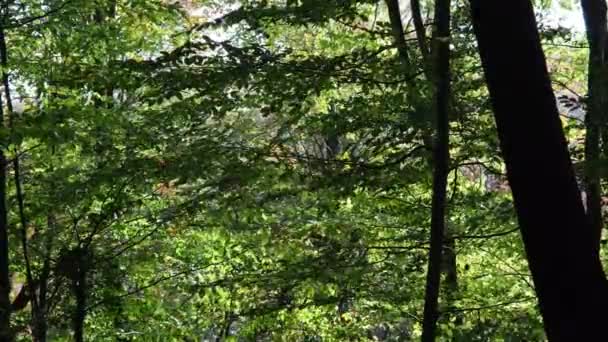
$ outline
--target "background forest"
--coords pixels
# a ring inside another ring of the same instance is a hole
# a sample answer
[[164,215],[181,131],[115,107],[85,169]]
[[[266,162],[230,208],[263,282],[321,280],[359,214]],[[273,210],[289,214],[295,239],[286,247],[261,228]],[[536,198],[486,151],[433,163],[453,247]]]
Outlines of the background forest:
[[[437,290],[436,341],[544,341],[545,333],[518,226],[467,1],[385,0],[4,0],[0,2],[0,69],[2,76],[0,114],[0,251],[0,341],[411,341],[421,339],[425,304]],[[585,31],[559,24],[557,12],[584,20],[579,3],[538,1],[534,4],[541,39],[579,184],[589,212],[599,216],[600,227],[608,172],[602,166],[608,143],[604,120],[588,120],[589,44]]]

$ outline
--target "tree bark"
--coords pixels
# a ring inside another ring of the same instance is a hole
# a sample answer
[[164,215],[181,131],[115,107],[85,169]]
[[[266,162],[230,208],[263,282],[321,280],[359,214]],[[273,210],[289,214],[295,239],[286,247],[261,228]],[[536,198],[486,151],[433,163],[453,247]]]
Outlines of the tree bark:
[[84,327],[87,311],[87,305],[88,289],[87,278],[90,254],[84,249],[77,249],[72,252],[73,254],[76,268],[72,275],[72,287],[76,303],[74,310],[72,319],[73,327],[73,337],[76,342],[84,342]]
[[[9,271],[9,253],[7,212],[6,203],[6,170],[7,162],[3,147],[0,150],[0,341],[12,341],[12,333],[10,329],[10,322],[11,308],[10,295],[11,287]],[[4,105],[0,98],[0,127],[4,127]],[[4,32],[3,23],[0,23],[0,40],[4,40]],[[4,140],[3,144],[7,143]]]
[[443,257],[444,266],[445,270],[445,284],[450,296],[453,296],[457,292],[458,288],[458,280],[457,265],[456,246],[455,239],[449,235],[450,231],[449,226],[446,226],[446,234],[447,236],[444,242]]
[[432,51],[430,51],[427,43],[426,30],[422,18],[420,2],[419,0],[411,0],[410,4],[412,13],[412,17],[416,34],[416,37],[419,49],[421,53],[423,64],[423,70],[427,79],[432,80],[432,63],[430,55]]
[[56,221],[53,214],[48,214],[47,219],[47,234],[45,238],[44,259],[42,269],[39,278],[39,287],[37,311],[32,316],[32,335],[34,342],[46,342],[47,340],[48,327],[47,316],[48,291],[49,279],[51,272],[51,255],[53,247],[56,230]]
[[497,1],[471,0],[473,23],[497,125],[500,142],[520,228],[547,336],[550,341],[586,341],[601,340],[605,333],[603,312],[608,304],[608,285],[597,253],[595,233],[586,218],[550,81],[530,0]]
[[[42,326],[46,335],[46,321],[42,322],[39,320],[47,318],[42,314],[38,304],[38,298],[35,293],[37,285],[33,275],[32,270],[29,253],[27,233],[27,220],[25,212],[24,197],[22,186],[21,171],[19,155],[19,150],[15,146],[13,164],[14,180],[20,223],[20,232],[23,257],[26,274],[27,286],[30,290],[29,296],[31,307],[31,318],[34,332],[34,336],[39,333]],[[0,64],[3,69],[1,78],[6,102],[6,112],[8,119],[8,127],[12,132],[15,128],[15,114],[12,103],[12,97],[9,80],[9,75],[7,71],[8,65],[8,51],[4,31],[0,27]],[[35,336],[34,339],[38,340]]]
[[449,48],[450,26],[450,0],[435,0],[435,16],[436,34],[434,34],[434,48],[436,64],[435,69],[435,114],[436,135],[433,150],[434,154],[433,185],[430,250],[427,274],[423,323],[422,342],[431,342],[435,340],[436,330],[436,324],[439,316],[438,305],[442,259],[443,242],[445,231],[445,218],[447,191],[447,178],[449,171],[449,119],[450,77],[450,55]]
[[427,43],[426,36],[426,32],[422,18],[421,11],[420,0],[411,0],[410,3],[412,14],[412,18],[419,48],[423,57],[423,60],[428,60],[430,52]]
[[[27,219],[25,214],[24,201],[24,196],[21,183],[19,151],[17,147],[13,147],[14,156],[13,161],[14,182],[19,215],[21,242],[27,281],[28,285],[33,289],[35,283],[32,272],[28,248],[27,233]],[[6,111],[8,122],[8,127],[11,133],[15,131],[15,113],[13,109],[12,97],[9,80],[9,75],[7,71],[8,65],[8,51],[4,31],[0,27],[0,65],[3,69],[1,76],[3,89],[6,102]],[[32,295],[30,298],[33,312],[37,310],[37,297]]]
[[392,32],[394,41],[398,51],[401,60],[404,66],[410,74],[411,60],[408,51],[408,49],[404,34],[403,24],[401,20],[401,14],[399,4],[399,0],[386,0]]
[[588,85],[589,104],[585,119],[586,132],[585,143],[585,187],[587,207],[587,216],[591,226],[596,233],[597,246],[598,250],[601,237],[602,226],[601,197],[601,184],[600,169],[601,152],[600,139],[606,120],[603,112],[606,104],[605,54],[606,42],[608,37],[607,28],[606,0],[582,0],[581,3],[584,16],[589,46]]

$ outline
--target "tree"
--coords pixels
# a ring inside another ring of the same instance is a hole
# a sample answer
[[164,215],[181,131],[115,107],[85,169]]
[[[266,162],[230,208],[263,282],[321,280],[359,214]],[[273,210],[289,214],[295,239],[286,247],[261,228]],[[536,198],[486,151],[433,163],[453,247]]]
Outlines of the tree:
[[451,2],[447,0],[437,0],[435,4],[435,24],[436,28],[433,36],[435,67],[435,125],[436,129],[433,147],[433,190],[431,224],[430,249],[427,274],[423,323],[422,341],[431,342],[436,339],[436,323],[439,315],[438,306],[442,258],[442,252],[444,248],[444,238],[446,227],[447,184],[449,172],[449,128],[450,76],[450,22]]
[[[6,195],[6,169],[8,164],[3,146],[0,152],[0,341],[9,341],[13,338],[10,329],[11,305],[9,297],[11,290],[11,285],[9,271],[10,262],[9,257],[8,224],[7,220]],[[4,41],[4,19],[6,16],[6,9],[4,5],[1,11],[0,26],[0,41]],[[4,122],[4,105],[0,100],[0,121]],[[1,126],[4,130],[5,127],[3,123]]]
[[603,311],[608,303],[608,285],[596,250],[597,236],[586,218],[551,86],[537,28],[531,1],[519,0],[507,3],[472,0],[471,5],[474,28],[497,125],[500,143],[525,248],[548,338],[552,341],[593,340],[603,333],[603,320],[597,313]]
[[605,110],[607,102],[606,97],[606,49],[608,42],[608,33],[607,8],[605,0],[582,0],[582,5],[589,47],[588,86],[588,108],[585,119],[586,132],[585,149],[585,183],[587,214],[591,226],[597,235],[596,239],[599,241],[603,224],[601,201],[601,163],[602,157],[600,139],[603,135],[602,131],[606,129],[606,115]]
[[[419,339],[423,330],[426,339],[476,341],[499,340],[541,340],[544,336],[521,241],[518,237],[512,199],[505,187],[498,142],[467,5],[444,1],[349,0],[265,1],[251,0],[11,0],[4,18],[7,49],[2,87],[5,123],[0,135],[7,165],[5,190],[8,248],[12,309],[9,325],[17,340],[271,340],[318,341]],[[543,42],[564,44],[547,45],[560,62],[550,65],[565,87],[578,91],[586,67],[585,50],[564,47],[580,43],[579,38],[551,25],[540,30]],[[582,126],[568,131],[574,153],[581,149]],[[450,42],[432,26],[447,27],[447,20],[428,20],[450,12]],[[436,238],[444,220],[448,226],[441,259],[441,242]],[[425,294],[430,248],[429,289]]]

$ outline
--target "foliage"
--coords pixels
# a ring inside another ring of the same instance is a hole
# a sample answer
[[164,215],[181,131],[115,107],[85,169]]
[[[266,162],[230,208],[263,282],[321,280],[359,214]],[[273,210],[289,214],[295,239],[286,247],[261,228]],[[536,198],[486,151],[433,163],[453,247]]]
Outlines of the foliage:
[[[184,1],[175,3],[159,0],[22,0],[13,2],[2,13],[8,49],[11,90],[19,108],[13,129],[2,128],[3,149],[21,161],[31,267],[36,279],[47,282],[48,338],[54,341],[69,340],[76,306],[74,271],[81,266],[72,256],[81,251],[86,258],[86,337],[92,341],[283,340],[287,341],[414,340],[420,335],[430,218],[431,184],[432,84],[425,74],[426,60],[416,47],[413,32],[406,35],[413,63],[405,70],[397,54],[382,1]],[[543,340],[542,328],[508,190],[466,5],[453,5],[451,156],[448,215],[450,261],[446,261],[440,307],[440,339],[458,341]],[[557,91],[566,88],[584,95],[585,52],[563,46],[582,43],[582,37],[562,28],[541,26]],[[11,179],[8,195],[13,291],[15,298],[25,282],[26,265],[20,241],[16,183]],[[30,305],[12,315],[18,338],[29,341]],[[585,133],[576,119],[569,119],[568,130],[573,143]]]

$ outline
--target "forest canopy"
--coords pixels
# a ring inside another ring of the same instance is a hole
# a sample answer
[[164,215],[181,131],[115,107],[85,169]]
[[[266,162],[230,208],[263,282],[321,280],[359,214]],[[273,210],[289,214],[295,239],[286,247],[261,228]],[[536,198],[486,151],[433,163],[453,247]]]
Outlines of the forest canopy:
[[[606,0],[557,1],[355,0],[1,0],[0,9],[0,341],[546,341],[602,340],[602,314],[608,304],[608,287],[602,263],[608,258],[604,228],[608,206],[608,32]],[[578,28],[556,19],[563,13],[582,22]]]

